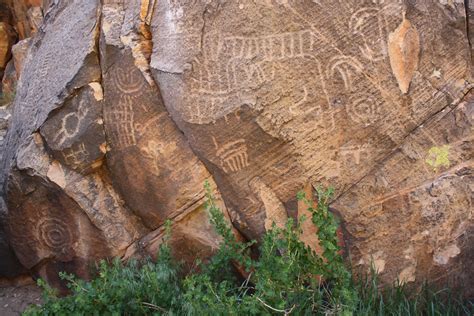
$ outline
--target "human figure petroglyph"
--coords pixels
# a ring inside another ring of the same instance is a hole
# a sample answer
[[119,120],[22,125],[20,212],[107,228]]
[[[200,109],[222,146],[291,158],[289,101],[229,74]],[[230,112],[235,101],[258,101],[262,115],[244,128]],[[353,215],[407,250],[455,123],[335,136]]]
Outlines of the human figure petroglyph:
[[63,117],[61,121],[61,125],[58,133],[54,139],[54,141],[58,143],[59,146],[61,146],[67,141],[77,136],[80,131],[81,127],[81,122],[87,115],[89,111],[88,107],[84,105],[85,100],[81,100],[80,104],[79,104],[77,112],[72,112],[68,113]]
[[221,160],[221,166],[225,173],[236,172],[241,170],[249,166],[248,155],[248,151],[247,146],[244,139],[240,139],[235,141],[230,142],[221,147],[218,145],[217,140],[213,137],[214,144],[216,149],[216,156]]
[[146,146],[146,147],[141,148],[141,152],[142,152],[144,156],[152,161],[152,166],[151,170],[154,175],[159,176],[160,174],[159,157],[162,156],[162,151],[163,153],[164,149],[163,145],[153,140],[149,140]]

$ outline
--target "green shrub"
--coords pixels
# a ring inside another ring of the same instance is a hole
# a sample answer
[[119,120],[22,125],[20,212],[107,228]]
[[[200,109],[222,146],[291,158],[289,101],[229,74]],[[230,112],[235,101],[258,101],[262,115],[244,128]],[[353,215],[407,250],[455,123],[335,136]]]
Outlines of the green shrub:
[[[247,315],[427,315],[467,315],[474,310],[442,292],[432,292],[427,285],[421,293],[412,294],[401,285],[381,290],[375,273],[354,285],[351,274],[340,253],[337,236],[338,222],[328,209],[328,202],[332,194],[332,190],[317,189],[318,203],[314,209],[303,194],[298,194],[298,198],[306,202],[312,215],[311,221],[318,227],[318,237],[324,250],[320,257],[300,240],[301,222],[308,219],[300,218],[296,224],[291,218],[284,228],[274,226],[261,239],[257,256],[250,250],[257,242],[241,242],[237,241],[223,214],[216,205],[207,183],[207,206],[212,224],[223,240],[216,254],[207,262],[198,264],[198,269],[185,276],[180,276],[179,265],[173,260],[167,240],[161,244],[157,260],[131,261],[125,264],[118,260],[108,263],[104,261],[100,263],[96,278],[89,282],[77,279],[73,275],[59,274],[67,282],[72,294],[66,297],[59,298],[41,279],[38,283],[45,288],[44,305],[30,307],[24,315]],[[245,271],[243,277],[237,270]],[[169,224],[166,236],[169,236]]]

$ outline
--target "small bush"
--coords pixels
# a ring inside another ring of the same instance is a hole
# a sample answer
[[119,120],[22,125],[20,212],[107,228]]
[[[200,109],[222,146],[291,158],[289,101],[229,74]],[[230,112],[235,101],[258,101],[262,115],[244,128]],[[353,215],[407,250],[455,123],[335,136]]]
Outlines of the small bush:
[[[207,197],[207,206],[212,224],[224,240],[216,253],[207,263],[198,263],[198,269],[186,276],[180,276],[179,265],[173,259],[166,239],[161,245],[157,260],[131,261],[125,264],[118,260],[108,263],[104,261],[100,263],[96,278],[89,282],[77,279],[71,275],[60,273],[61,278],[67,281],[72,295],[61,298],[40,279],[39,284],[45,288],[43,306],[32,306],[24,315],[274,315],[468,315],[473,311],[472,306],[466,306],[442,292],[433,292],[426,286],[421,293],[411,295],[402,285],[395,285],[391,288],[381,289],[375,273],[357,283],[353,283],[350,271],[344,263],[337,241],[337,221],[328,209],[328,203],[333,191],[318,189],[318,203],[314,209],[301,193],[298,198],[306,202],[312,215],[311,221],[318,227],[318,237],[324,250],[320,257],[300,240],[302,217],[295,223],[291,218],[283,229],[274,226],[261,239],[257,260],[250,251],[255,242],[238,242],[222,213],[214,202],[210,187],[206,183]],[[168,237],[170,223],[166,232]]]

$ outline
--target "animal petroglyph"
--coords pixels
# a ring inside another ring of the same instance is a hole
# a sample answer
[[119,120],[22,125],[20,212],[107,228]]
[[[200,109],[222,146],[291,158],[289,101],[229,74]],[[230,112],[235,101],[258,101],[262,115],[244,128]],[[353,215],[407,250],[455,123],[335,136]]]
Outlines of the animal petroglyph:
[[151,170],[154,175],[159,176],[160,174],[160,168],[158,159],[162,155],[163,149],[164,151],[163,145],[153,140],[151,140],[147,143],[147,147],[141,148],[141,152],[142,152],[144,156],[152,161],[152,166]]
[[248,157],[247,146],[244,139],[241,139],[227,143],[225,146],[219,147],[215,138],[213,138],[216,149],[216,154],[219,158],[221,162],[221,165],[225,173],[235,172],[239,171],[249,166]]

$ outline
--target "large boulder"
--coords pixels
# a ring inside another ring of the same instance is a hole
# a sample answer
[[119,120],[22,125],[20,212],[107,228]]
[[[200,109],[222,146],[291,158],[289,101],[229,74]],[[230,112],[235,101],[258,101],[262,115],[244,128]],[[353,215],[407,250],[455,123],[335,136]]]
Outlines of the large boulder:
[[[57,285],[56,273],[60,268],[86,276],[83,266],[101,257],[121,256],[125,258],[157,254],[166,220],[173,221],[172,250],[187,262],[212,255],[220,240],[210,225],[204,206],[205,194],[203,183],[208,181],[239,238],[258,239],[274,222],[280,225],[290,217],[302,215],[304,208],[296,202],[297,191],[321,184],[333,186],[337,191],[331,207],[343,220],[346,244],[354,267],[365,271],[374,263],[384,280],[421,283],[424,279],[461,285],[472,276],[472,179],[473,156],[472,133],[474,97],[470,94],[472,69],[468,9],[461,1],[304,1],[290,0],[194,1],[176,0],[154,1],[75,0],[43,3],[44,20],[21,51],[27,56],[15,66],[21,74],[4,151],[0,182],[7,207],[3,209],[0,251],[12,247],[23,267]],[[304,240],[317,251],[321,249],[311,227],[305,227]]]

